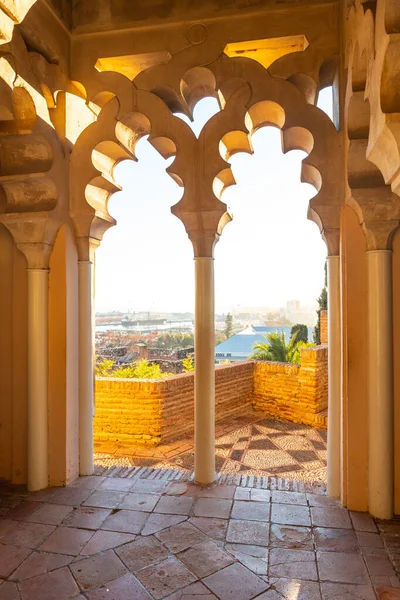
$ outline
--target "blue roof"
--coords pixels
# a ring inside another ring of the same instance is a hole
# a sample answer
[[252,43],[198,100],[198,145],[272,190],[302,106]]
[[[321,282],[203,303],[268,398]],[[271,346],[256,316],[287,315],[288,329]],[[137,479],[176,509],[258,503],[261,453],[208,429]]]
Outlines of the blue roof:
[[247,356],[253,353],[253,347],[256,342],[266,342],[265,336],[258,333],[254,333],[253,335],[249,334],[237,334],[231,337],[215,347],[215,353],[224,353],[239,352]]

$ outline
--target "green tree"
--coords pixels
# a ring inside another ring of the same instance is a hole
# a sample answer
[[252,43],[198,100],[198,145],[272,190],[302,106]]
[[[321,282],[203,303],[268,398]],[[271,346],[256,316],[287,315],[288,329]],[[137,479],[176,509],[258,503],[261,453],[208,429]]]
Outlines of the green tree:
[[115,362],[115,361],[107,359],[105,359],[100,362],[97,362],[96,366],[95,364],[95,373],[96,377],[112,377],[113,375],[113,369]]
[[159,365],[155,363],[149,363],[147,360],[143,359],[135,363],[132,363],[126,366],[115,370],[112,376],[118,378],[150,379],[156,379],[168,377],[174,374],[170,373],[162,372]]
[[308,343],[308,329],[306,325],[302,324],[296,324],[291,328],[290,335],[291,339],[297,332],[297,338],[295,338],[299,341],[302,341],[306,343]]
[[229,313],[228,313],[225,319],[225,327],[224,332],[227,340],[229,338],[233,335],[233,316]]
[[300,349],[304,347],[310,347],[313,345],[297,339],[297,334],[291,337],[288,343],[286,343],[284,331],[280,332],[282,333],[274,332],[267,334],[266,338],[267,342],[258,342],[254,344],[253,348],[255,351],[249,358],[252,360],[259,360],[300,364]]
[[188,355],[187,355],[185,359],[182,360],[183,372],[186,373],[194,371],[194,359]]
[[327,310],[328,306],[327,289],[327,264],[325,261],[324,272],[324,286],[317,301],[318,305],[317,314],[317,322],[314,328],[313,333],[313,340],[315,345],[321,345],[320,330],[320,316],[322,310]]

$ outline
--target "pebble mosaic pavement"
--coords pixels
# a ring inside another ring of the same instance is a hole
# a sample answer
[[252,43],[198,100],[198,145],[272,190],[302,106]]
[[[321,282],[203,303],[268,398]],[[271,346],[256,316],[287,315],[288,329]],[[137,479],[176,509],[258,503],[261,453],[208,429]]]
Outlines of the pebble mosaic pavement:
[[400,540],[400,521],[376,522],[368,514],[349,512],[325,494],[325,485],[273,477],[219,473],[215,484],[203,488],[193,483],[193,475],[184,471],[120,466],[95,468],[98,475],[80,478],[66,488],[52,488],[31,494],[13,487],[0,487],[0,600],[338,600],[400,600],[400,583],[395,571],[396,541]]
[[[223,473],[236,473],[260,476],[273,476],[301,480],[326,482],[327,430],[266,418],[264,414],[251,411],[216,426],[216,471]],[[194,467],[193,441],[189,439],[182,439],[167,445],[150,448],[116,448],[111,452],[101,452],[101,444],[96,447],[95,463],[100,466],[144,466],[156,468],[176,468],[192,471]]]

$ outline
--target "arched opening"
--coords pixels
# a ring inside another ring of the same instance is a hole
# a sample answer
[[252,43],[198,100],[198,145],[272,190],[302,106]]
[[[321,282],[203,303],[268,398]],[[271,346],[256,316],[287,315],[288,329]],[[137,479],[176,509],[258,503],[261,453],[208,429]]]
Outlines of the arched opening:
[[[308,199],[316,192],[305,191],[310,186],[300,183],[301,173],[305,168],[301,163],[302,158],[311,153],[314,147],[314,139],[311,133],[303,127],[292,126],[280,132],[277,128],[283,128],[286,116],[283,108],[275,102],[263,101],[258,105],[254,105],[247,113],[245,122],[248,130],[252,132],[251,141],[246,134],[245,129],[226,133],[221,139],[220,148],[221,156],[231,163],[234,177],[228,176],[225,181],[219,173],[217,178],[219,185],[214,186],[215,193],[219,194],[236,180],[237,186],[232,186],[223,193],[223,201],[231,203],[237,213],[234,225],[227,229],[216,251],[217,313],[224,314],[223,306],[230,291],[230,279],[239,280],[241,275],[246,283],[233,288],[233,293],[243,292],[243,287],[264,295],[267,288],[259,285],[264,277],[258,275],[263,263],[263,230],[261,224],[268,224],[268,214],[262,211],[267,204],[280,207],[275,212],[285,216],[285,235],[273,235],[277,247],[281,241],[289,248],[284,261],[286,267],[290,260],[290,249],[296,248],[296,260],[305,265],[314,261],[315,269],[318,273],[312,287],[307,269],[302,272],[297,268],[292,271],[293,287],[282,290],[276,300],[279,309],[284,293],[286,300],[291,300],[297,284],[309,289],[308,294],[299,300],[315,299],[319,295],[323,282],[323,266],[326,250],[315,227],[305,219]],[[97,300],[100,308],[101,298],[111,298],[115,291],[118,298],[130,295],[137,298],[146,298],[150,294],[159,300],[159,289],[164,290],[162,295],[163,309],[167,308],[168,299],[173,297],[172,292],[182,285],[182,280],[193,282],[191,267],[191,251],[188,252],[186,266],[176,261],[176,254],[180,252],[177,245],[171,241],[171,235],[167,237],[163,248],[160,238],[166,229],[158,218],[163,212],[169,219],[168,208],[179,199],[179,191],[164,173],[157,182],[156,168],[165,169],[165,163],[143,139],[135,147],[135,155],[139,160],[137,164],[131,162],[118,165],[113,171],[114,179],[120,183],[125,191],[114,194],[109,206],[111,214],[122,223],[122,227],[116,228],[107,234],[109,241],[113,238],[119,249],[108,263],[98,264],[107,251],[105,242],[98,252],[97,265]],[[193,470],[193,449],[162,457],[162,449],[148,451],[142,442],[142,449],[126,452],[124,458],[113,459],[99,454],[99,464],[113,464],[113,460],[124,467],[137,466],[149,466],[156,468],[163,466]],[[326,440],[318,433],[304,425],[293,427],[294,434],[288,434],[290,428],[284,425],[280,430],[285,438],[290,435],[299,439],[300,446],[291,450],[295,457],[296,452],[303,457],[302,462],[314,463],[312,479],[325,478],[325,464]],[[125,236],[130,236],[129,248],[137,241],[145,254],[157,247],[149,246],[149,231],[154,231],[154,236],[161,244],[150,269],[159,282],[150,281],[149,290],[139,289],[148,274],[149,267],[145,260],[134,263],[127,261],[127,244]],[[197,139],[203,134],[204,128],[219,111],[220,107],[213,93],[212,96],[191,103],[194,119],[191,125]],[[125,304],[125,312],[134,316],[129,318],[132,327],[138,326],[139,319],[150,321],[161,317],[154,314],[162,305],[142,300],[141,315],[134,314],[139,312],[136,306]],[[286,471],[281,469],[282,476],[304,477],[305,471],[289,453],[285,464],[277,465],[270,464],[271,469],[268,473],[280,476],[276,468],[285,467]],[[252,269],[247,269],[243,258],[244,254],[255,242],[254,232],[249,221],[249,214],[256,220],[261,246],[251,257]],[[226,409],[226,418],[241,418],[236,395],[233,399],[231,391],[230,407]],[[317,189],[321,188],[321,177],[317,168],[310,162],[306,179],[316,183]],[[118,277],[116,263],[117,255],[121,264],[125,261],[124,273],[129,274],[131,268],[135,277]],[[277,159],[276,145],[281,135],[287,154],[281,157],[281,164]],[[162,261],[176,265],[176,280],[173,270],[160,271],[160,251],[163,255]],[[230,473],[237,473],[244,465],[233,459],[222,462],[230,464]],[[248,441],[259,445],[265,442],[262,432],[254,430],[255,439]],[[269,276],[269,281],[282,276],[282,263]],[[256,157],[249,157],[238,152],[251,150],[252,141],[256,147]],[[190,443],[185,428],[180,427],[181,444]],[[304,248],[312,235],[318,251],[309,248],[307,253]],[[257,470],[256,457],[246,471],[261,473],[262,469]],[[104,414],[102,405],[98,405],[97,417],[100,422]],[[186,304],[180,312],[191,312],[183,309],[189,306],[189,295],[185,294],[183,300]],[[170,222],[177,234],[182,231],[181,224]],[[287,200],[291,196],[299,196],[297,203],[291,205]],[[305,224],[303,233],[297,231],[299,221]],[[97,449],[106,452],[107,445],[98,443]],[[184,247],[188,248],[188,242],[181,236],[182,252]],[[187,115],[178,114],[186,123],[191,123]],[[304,435],[309,436],[307,449],[304,448]],[[324,415],[314,423],[323,424],[326,420]],[[120,202],[124,198],[127,212],[123,211]],[[222,466],[217,451],[217,470]],[[147,226],[144,208],[149,207]],[[193,286],[188,284],[185,290],[190,290],[193,298]],[[240,299],[232,304],[243,305],[244,300]],[[132,228],[127,224],[137,222],[137,228]],[[265,268],[269,264],[267,251],[265,258]],[[149,341],[138,339],[138,346]],[[297,179],[297,187],[293,187],[292,178]],[[124,443],[120,442],[120,452],[122,456]],[[274,226],[275,230],[277,214],[273,214]],[[99,329],[109,327],[99,322]],[[226,174],[232,173],[227,163]],[[312,334],[311,326],[308,334],[311,342]],[[229,453],[238,451],[233,445]],[[236,230],[242,220],[242,230]],[[291,459],[293,469],[287,468]],[[288,167],[293,174],[287,177]],[[140,164],[144,172],[140,176]],[[231,312],[231,304],[225,312]],[[308,434],[298,433],[306,429]],[[294,242],[297,234],[299,243]],[[127,140],[132,135],[127,132]],[[120,319],[121,315],[115,315],[116,319]],[[123,285],[116,283],[118,278]],[[329,100],[326,107],[329,112]],[[175,193],[175,202],[171,197]],[[139,349],[136,358],[141,355]],[[232,379],[236,376],[232,370]],[[158,429],[154,437],[160,434]],[[103,279],[99,284],[99,276]],[[247,196],[247,202],[242,200]],[[123,431],[120,436],[123,441]],[[219,294],[223,297],[221,302]]]

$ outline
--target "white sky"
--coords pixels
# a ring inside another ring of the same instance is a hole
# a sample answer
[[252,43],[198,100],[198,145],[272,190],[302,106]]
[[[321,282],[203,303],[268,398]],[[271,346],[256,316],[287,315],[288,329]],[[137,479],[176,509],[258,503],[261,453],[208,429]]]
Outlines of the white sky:
[[[236,154],[231,161],[237,185],[227,189],[222,198],[233,211],[234,219],[224,230],[215,252],[216,312],[225,312],[241,306],[283,307],[288,299],[299,299],[302,304],[313,304],[321,291],[326,250],[316,225],[306,219],[308,199],[316,193],[312,186],[300,183],[300,167],[304,152],[293,151],[283,156],[281,151],[280,130],[270,127],[259,130],[253,137],[254,155]],[[109,211],[119,223],[106,233],[96,255],[96,310],[194,311],[194,270],[192,246],[180,221],[170,213],[170,207],[179,200],[183,192],[165,172],[167,164],[146,140],[142,138],[137,147],[138,162],[126,161],[117,167],[116,176],[124,191],[115,194],[109,204]],[[206,98],[196,105],[194,129],[196,134],[217,109],[216,99]],[[319,106],[331,115],[332,109],[331,88],[320,92]]]

